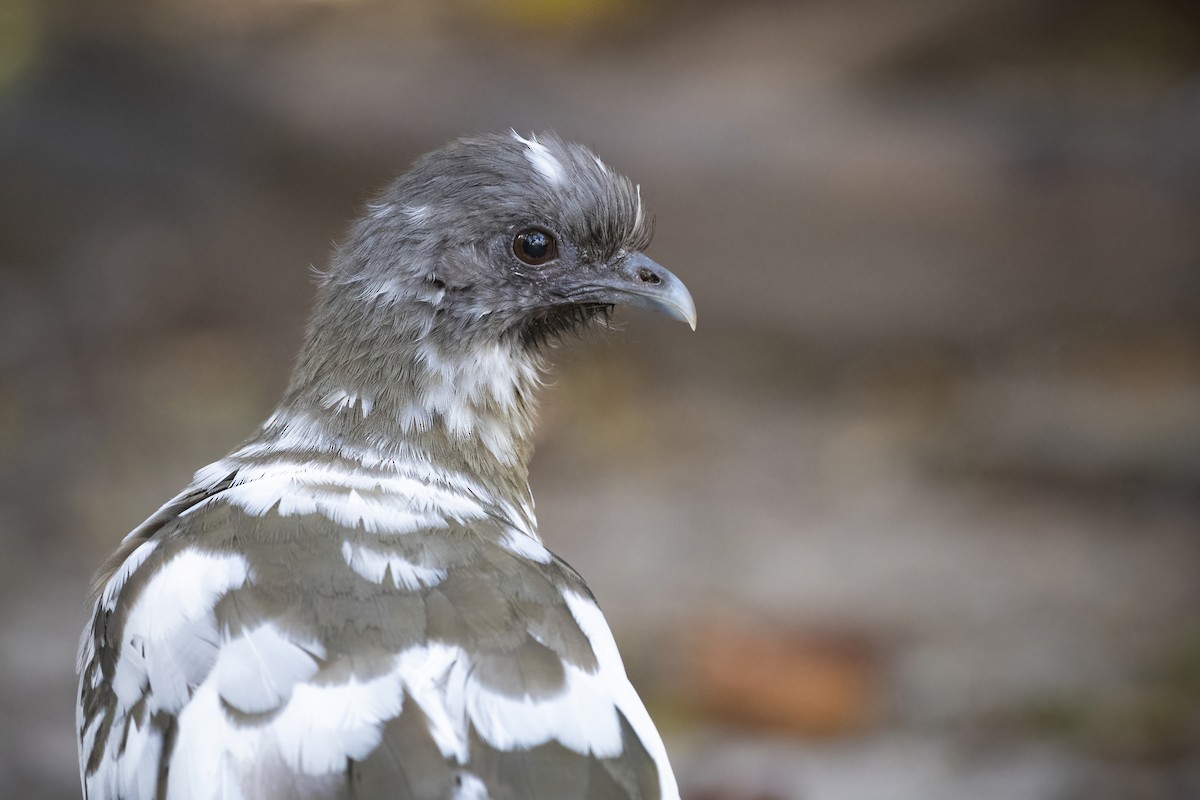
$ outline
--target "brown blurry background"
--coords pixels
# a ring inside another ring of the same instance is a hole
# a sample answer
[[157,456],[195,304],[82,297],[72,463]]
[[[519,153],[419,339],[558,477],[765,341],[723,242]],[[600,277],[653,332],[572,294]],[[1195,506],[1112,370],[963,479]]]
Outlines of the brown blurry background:
[[370,193],[422,152],[462,133],[550,129],[586,143],[639,182],[659,221],[651,255],[688,281],[700,312],[700,330],[621,312],[622,331],[566,348],[546,395],[534,484],[545,539],[590,580],[625,650],[630,671],[662,726],[688,800],[1042,800],[1200,797],[1200,7],[1191,0],[833,0],[783,1],[465,0],[426,4],[359,0],[123,0],[107,3],[0,0],[0,750],[0,798],[76,798],[72,665],[89,574],[124,533],[257,426],[282,389],[311,298],[310,274]]

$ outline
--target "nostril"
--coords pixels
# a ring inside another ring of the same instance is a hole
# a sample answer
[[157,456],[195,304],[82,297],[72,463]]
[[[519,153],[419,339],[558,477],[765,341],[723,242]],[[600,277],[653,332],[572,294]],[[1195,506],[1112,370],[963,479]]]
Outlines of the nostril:
[[637,278],[643,282],[653,285],[661,284],[662,281],[660,277],[652,271],[643,267],[638,270]]

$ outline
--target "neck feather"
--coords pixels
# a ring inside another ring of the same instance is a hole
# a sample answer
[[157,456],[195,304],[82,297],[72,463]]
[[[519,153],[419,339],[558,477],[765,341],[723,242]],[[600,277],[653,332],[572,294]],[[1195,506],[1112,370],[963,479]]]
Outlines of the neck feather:
[[[258,433],[239,453],[257,459],[291,459],[315,453],[368,467],[400,463],[408,473],[426,471],[430,481],[449,475],[469,481],[487,500],[527,510],[533,518],[527,479],[541,363],[515,336],[509,341],[454,340],[436,335],[434,308],[415,302],[402,309],[385,296],[373,303],[339,304],[327,301],[319,306],[284,400]],[[334,313],[348,305],[359,313]]]

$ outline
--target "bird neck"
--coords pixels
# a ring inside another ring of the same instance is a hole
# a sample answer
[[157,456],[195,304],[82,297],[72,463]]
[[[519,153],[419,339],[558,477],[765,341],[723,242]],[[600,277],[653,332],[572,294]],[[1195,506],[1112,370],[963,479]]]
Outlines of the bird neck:
[[366,468],[390,467],[427,482],[465,482],[474,494],[508,508],[517,508],[532,526],[532,503],[527,480],[541,364],[518,340],[482,342],[432,335],[433,310],[419,306],[399,312],[394,307],[372,320],[330,314],[318,308],[283,401],[250,444],[251,452],[289,459],[315,452]]

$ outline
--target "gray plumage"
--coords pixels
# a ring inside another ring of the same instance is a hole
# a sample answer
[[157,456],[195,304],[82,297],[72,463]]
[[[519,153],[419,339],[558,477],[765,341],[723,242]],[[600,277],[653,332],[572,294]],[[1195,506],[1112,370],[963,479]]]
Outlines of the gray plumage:
[[130,534],[99,575],[92,619],[81,640],[79,711],[81,777],[87,798],[642,798],[678,796],[662,744],[627,681],[609,634],[581,577],[541,546],[526,478],[543,345],[624,301],[695,323],[691,299],[676,278],[641,254],[652,234],[637,189],[585,149],[550,136],[526,139],[514,135],[463,139],[421,159],[367,208],[322,275],[308,335],[282,403],[253,438],[222,460],[198,472],[193,484]]

